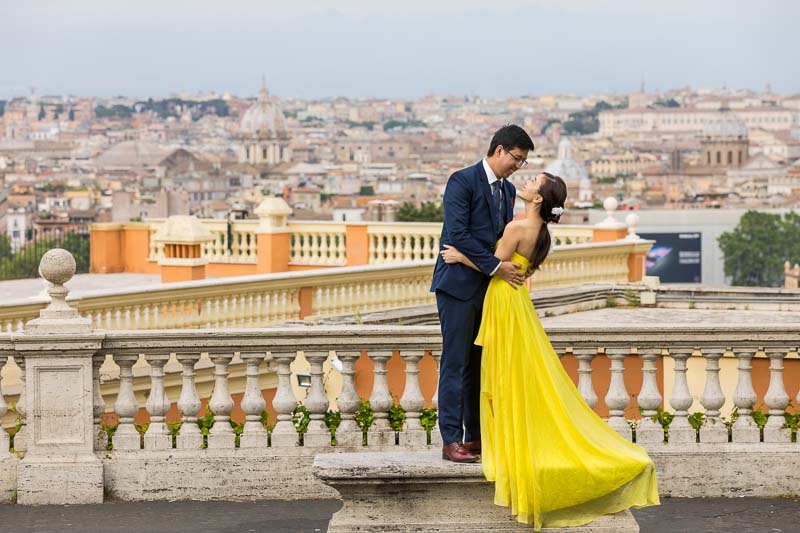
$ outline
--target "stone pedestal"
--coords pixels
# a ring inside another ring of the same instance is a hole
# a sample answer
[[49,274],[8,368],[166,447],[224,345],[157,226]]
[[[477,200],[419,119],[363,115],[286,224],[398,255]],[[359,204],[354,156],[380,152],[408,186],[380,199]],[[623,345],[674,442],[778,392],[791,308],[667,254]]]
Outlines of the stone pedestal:
[[164,224],[156,233],[154,237],[155,241],[164,246],[164,257],[158,259],[162,283],[198,280],[205,279],[208,260],[202,256],[202,245],[215,239],[213,235],[195,216],[173,216],[168,218]]
[[40,318],[27,322],[24,334],[15,337],[15,349],[26,361],[25,391],[27,400],[28,426],[27,453],[17,466],[18,504],[72,504],[99,503],[103,501],[103,465],[95,454],[93,377],[92,358],[101,348],[102,334],[93,334],[90,320],[82,318],[64,302],[68,291],[63,285],[75,272],[75,260],[66,250],[54,249],[45,254],[40,265],[41,274],[54,285],[49,291],[52,301],[48,308],[41,311]]
[[[456,464],[441,460],[439,450],[432,452],[387,452],[320,454],[314,458],[313,475],[342,495],[343,507],[333,517],[328,528],[328,533],[387,532],[435,532],[442,533],[524,531],[533,531],[532,526],[517,522],[508,508],[494,505],[494,485],[485,480],[480,464]],[[638,525],[629,510],[612,515],[605,516],[585,526],[542,530],[561,533],[568,532],[599,532],[616,533],[639,532]]]
[[288,204],[281,198],[271,197],[266,199],[256,208],[255,213],[259,218],[259,226],[257,230],[257,273],[261,274],[287,271],[291,257],[291,234],[287,220],[292,211]]

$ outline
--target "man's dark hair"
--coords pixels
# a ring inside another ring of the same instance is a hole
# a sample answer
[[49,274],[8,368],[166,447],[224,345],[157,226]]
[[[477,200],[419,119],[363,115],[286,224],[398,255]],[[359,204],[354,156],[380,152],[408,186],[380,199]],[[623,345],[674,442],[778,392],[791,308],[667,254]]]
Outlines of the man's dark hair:
[[496,150],[497,147],[501,145],[508,151],[518,148],[523,150],[534,151],[534,144],[530,137],[523,128],[513,124],[509,124],[496,131],[491,141],[487,156],[492,156]]

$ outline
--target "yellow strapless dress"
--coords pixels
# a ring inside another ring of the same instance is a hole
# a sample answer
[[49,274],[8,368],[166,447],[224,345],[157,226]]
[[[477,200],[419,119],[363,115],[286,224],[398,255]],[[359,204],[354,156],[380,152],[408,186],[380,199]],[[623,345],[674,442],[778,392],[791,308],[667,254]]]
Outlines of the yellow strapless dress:
[[[495,483],[495,504],[509,507],[519,522],[532,524],[537,532],[541,527],[563,527],[583,525],[601,516],[633,507],[643,507],[660,504],[654,465],[645,450],[621,437],[587,405],[563,367],[542,327],[525,287],[516,290],[496,276],[490,281],[484,302],[481,326],[475,344],[483,346],[481,374],[481,412],[482,464],[486,479]],[[512,260],[522,265],[523,271],[527,270],[530,261],[516,253]]]

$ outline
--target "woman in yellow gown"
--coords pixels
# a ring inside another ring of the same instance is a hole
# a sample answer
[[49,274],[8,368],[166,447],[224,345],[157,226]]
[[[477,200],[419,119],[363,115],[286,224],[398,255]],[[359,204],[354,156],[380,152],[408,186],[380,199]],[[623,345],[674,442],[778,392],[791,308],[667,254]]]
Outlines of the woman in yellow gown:
[[[620,436],[587,405],[562,366],[541,325],[527,290],[513,287],[497,276],[490,281],[484,302],[481,326],[475,344],[482,346],[481,389],[480,409],[483,470],[487,480],[495,482],[495,504],[510,507],[519,522],[532,524],[537,532],[541,527],[566,527],[586,524],[601,516],[633,507],[644,507],[659,504],[655,467],[645,450]],[[526,217],[508,224],[494,254],[502,260],[513,260],[524,271],[537,269],[547,256],[552,241],[546,223],[558,222],[566,197],[566,186],[561,178],[545,173],[528,182],[517,194],[526,202]],[[449,245],[442,254],[446,262],[461,262],[473,267],[468,258]]]

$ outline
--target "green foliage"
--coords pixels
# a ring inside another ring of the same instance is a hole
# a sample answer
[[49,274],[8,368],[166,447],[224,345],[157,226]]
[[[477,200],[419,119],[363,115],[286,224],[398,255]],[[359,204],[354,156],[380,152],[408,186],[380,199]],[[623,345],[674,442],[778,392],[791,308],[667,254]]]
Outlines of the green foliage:
[[101,423],[98,436],[106,442],[105,450],[109,451],[113,450],[113,437],[115,433],[119,426],[119,423],[113,425],[108,425]]
[[180,431],[181,425],[182,427],[182,422],[178,421],[179,422],[169,423],[166,424],[170,434],[171,438],[171,444],[172,448],[177,448],[177,437]]
[[52,248],[63,248],[71,252],[76,261],[76,273],[85,273],[89,271],[90,255],[90,244],[88,236],[72,233],[66,233],[60,242],[56,239],[41,239],[34,244],[30,244],[13,253],[7,236],[0,236],[0,280],[37,278],[39,264],[43,255]]
[[399,222],[443,222],[444,218],[444,210],[443,205],[432,202],[422,202],[418,208],[412,203],[408,202],[404,202],[398,211],[397,216]]
[[656,101],[651,107],[658,108],[658,107],[665,108],[677,108],[681,105],[673,98],[671,98],[666,100],[662,99]]
[[94,111],[97,118],[127,118],[132,117],[133,111],[130,107],[120,104],[116,104],[108,108],[102,105],[97,106]]
[[328,410],[323,417],[323,421],[331,434],[331,443],[333,446],[337,446],[336,432],[340,424],[342,419],[342,415],[340,411]]
[[788,410],[784,412],[784,416],[785,422],[784,426],[791,430],[791,442],[797,442],[798,429],[800,426],[800,411],[793,407],[794,412],[790,413]]
[[423,408],[420,412],[420,425],[425,429],[426,433],[426,444],[431,445],[431,432],[436,425],[438,418],[437,410],[434,408]]
[[368,400],[363,400],[360,404],[355,416],[356,425],[362,430],[362,446],[368,446],[368,431],[374,422],[374,412]]
[[208,407],[206,407],[206,411],[203,417],[197,418],[197,424],[201,432],[203,439],[201,446],[202,449],[206,449],[208,445],[208,435],[210,430],[213,426],[215,422],[214,414],[212,410]]
[[426,125],[423,121],[414,119],[410,119],[406,121],[400,121],[392,119],[383,124],[383,130],[387,131],[398,128],[403,129],[415,127],[426,127]]
[[260,416],[260,419],[263,426],[270,434],[274,428],[275,423],[271,421],[269,413],[265,410],[263,410]]
[[617,306],[617,304],[616,299],[612,296],[608,296],[606,299],[606,307],[613,308]]
[[372,121],[357,122],[348,120],[345,122],[348,127],[352,128],[359,127],[363,127],[370,131],[374,129],[376,122]]
[[763,405],[758,408],[753,410],[752,417],[760,430],[762,430],[766,424],[770,414],[762,412],[761,408]]
[[361,196],[375,196],[375,194],[374,187],[370,185],[363,185],[360,187],[359,194]]
[[390,427],[396,432],[402,431],[406,421],[406,413],[402,406],[396,403],[389,409],[388,415],[388,419]]
[[606,110],[625,108],[628,104],[622,104],[614,106],[604,101],[598,101],[592,109],[575,112],[570,114],[568,119],[563,125],[565,133],[570,134],[590,134],[599,131],[599,112]]
[[234,443],[235,447],[240,447],[240,441],[242,433],[243,433],[244,425],[243,423],[238,423],[232,420],[229,420],[230,425],[235,435],[234,439]]
[[775,287],[782,286],[784,282],[784,264],[787,260],[793,264],[800,262],[800,239],[796,239],[800,232],[800,214],[791,211],[783,215],[753,211],[749,211],[742,216],[734,231],[721,234],[718,241],[724,256],[724,274],[730,277],[732,285],[745,286],[768,286]]
[[298,404],[293,411],[292,416],[292,422],[298,434],[302,435],[307,432],[310,421],[310,412],[304,405]]
[[706,420],[705,414],[701,412],[696,412],[689,415],[688,418],[689,423],[695,431],[700,431],[701,426],[705,424]]

